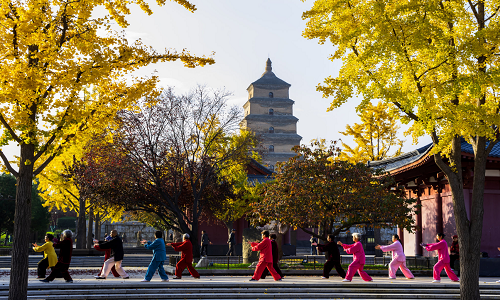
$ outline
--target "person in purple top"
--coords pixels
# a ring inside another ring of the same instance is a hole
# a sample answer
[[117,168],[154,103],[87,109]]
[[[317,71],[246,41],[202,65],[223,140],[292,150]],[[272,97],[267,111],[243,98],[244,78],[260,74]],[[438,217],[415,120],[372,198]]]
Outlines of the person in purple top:
[[357,270],[359,274],[364,281],[374,281],[367,273],[362,270],[365,264],[365,254],[362,245],[360,241],[362,235],[358,233],[352,233],[354,244],[344,244],[338,240],[337,244],[343,247],[345,251],[349,254],[353,254],[353,262],[349,265],[347,274],[343,282],[351,282],[352,279]]
[[391,245],[383,246],[377,245],[374,249],[379,249],[385,252],[392,251],[392,260],[389,265],[389,279],[396,279],[396,273],[399,267],[402,272],[407,279],[414,279],[413,275],[406,265],[406,259],[402,245],[399,240],[399,236],[397,234],[392,236],[393,243]]
[[438,242],[436,243],[427,244],[421,243],[422,248],[423,246],[427,251],[431,251],[438,250],[438,262],[434,265],[433,270],[433,283],[440,283],[440,274],[443,268],[445,269],[446,273],[450,279],[454,282],[458,282],[460,280],[453,271],[450,266],[450,259],[448,251],[448,245],[444,239],[445,235],[442,233],[438,233],[436,236]]

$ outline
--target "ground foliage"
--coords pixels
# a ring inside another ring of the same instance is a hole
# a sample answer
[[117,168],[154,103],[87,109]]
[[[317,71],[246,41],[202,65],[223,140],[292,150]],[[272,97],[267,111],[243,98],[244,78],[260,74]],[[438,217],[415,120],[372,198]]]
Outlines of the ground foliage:
[[[254,204],[253,219],[256,223],[269,222],[274,220],[303,230],[322,239],[326,239],[326,235],[331,232],[336,235],[354,226],[362,226],[391,227],[397,225],[412,232],[414,222],[412,216],[415,206],[415,200],[406,198],[404,192],[400,190],[390,190],[394,183],[393,178],[380,170],[374,170],[361,163],[353,164],[347,161],[336,159],[340,151],[334,143],[326,147],[321,143],[317,141],[308,146],[302,145],[293,148],[297,155],[285,162],[280,164],[274,180],[264,185],[263,200]],[[307,229],[316,226],[322,226],[324,234],[319,235]]]

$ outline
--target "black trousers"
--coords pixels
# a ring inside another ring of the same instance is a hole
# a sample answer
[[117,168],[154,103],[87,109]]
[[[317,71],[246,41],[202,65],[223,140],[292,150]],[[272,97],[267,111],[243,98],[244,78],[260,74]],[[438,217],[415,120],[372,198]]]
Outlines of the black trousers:
[[345,278],[346,274],[344,270],[341,265],[340,261],[333,260],[329,260],[324,264],[323,277],[329,278],[329,274],[334,266],[337,272],[340,277]]
[[[282,272],[279,267],[279,264],[274,262],[273,263],[273,267],[275,270],[280,276],[282,278],[284,277]],[[266,276],[270,274],[269,270],[266,268],[265,268],[261,276],[261,279],[265,279]]]
[[50,281],[54,280],[58,274],[61,274],[64,279],[67,280],[72,280],[68,270],[69,270],[69,264],[65,264],[58,262],[57,262],[56,266],[54,266],[51,273],[46,279]]
[[233,244],[229,244],[229,250],[226,255],[229,256],[234,256],[236,255],[235,250],[235,246],[237,245]]
[[205,255],[208,255],[208,245],[202,245],[200,250],[200,254],[202,257],[205,252]]
[[459,259],[459,255],[450,255],[450,267],[453,269],[455,269],[454,265],[455,261]]
[[46,274],[46,271],[49,265],[49,263],[48,258],[45,258],[38,262],[38,271],[37,269],[38,277],[41,278],[45,278]]

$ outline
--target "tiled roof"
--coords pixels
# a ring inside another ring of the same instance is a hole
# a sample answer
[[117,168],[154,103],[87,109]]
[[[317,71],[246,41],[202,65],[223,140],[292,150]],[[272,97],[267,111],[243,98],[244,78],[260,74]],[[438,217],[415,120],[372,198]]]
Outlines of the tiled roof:
[[382,160],[376,161],[369,161],[368,166],[378,169],[379,168],[383,168],[387,171],[391,171],[412,163],[418,160],[424,156],[432,147],[432,143],[425,146],[399,156]]
[[[410,164],[418,160],[428,153],[432,147],[432,143],[424,146],[413,151],[400,155],[400,156],[378,161],[369,161],[368,165],[375,168],[385,168],[386,171],[390,171],[398,169],[402,167]],[[474,154],[472,146],[466,140],[462,138],[461,141],[461,151],[467,153]],[[497,143],[493,148],[490,153],[489,157],[500,158],[500,143]]]

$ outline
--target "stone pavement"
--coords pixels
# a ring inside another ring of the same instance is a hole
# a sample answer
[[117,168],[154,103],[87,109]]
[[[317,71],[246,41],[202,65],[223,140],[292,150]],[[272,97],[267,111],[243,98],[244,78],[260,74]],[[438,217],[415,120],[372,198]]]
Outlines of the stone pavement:
[[[403,277],[393,280],[383,277],[374,277],[374,282],[363,282],[359,277],[355,277],[351,283],[343,283],[339,277],[333,276],[327,280],[323,280],[319,277],[305,276],[287,276],[283,281],[277,282],[273,281],[272,277],[256,282],[249,282],[250,276],[204,276],[200,279],[195,279],[189,276],[185,276],[179,280],[173,280],[171,276],[170,282],[161,282],[157,273],[151,282],[145,283],[141,282],[145,273],[145,268],[134,268],[130,273],[131,279],[109,278],[105,280],[97,280],[86,274],[73,274],[74,283],[66,283],[60,278],[51,283],[42,283],[33,277],[29,279],[29,299],[179,299],[459,299],[459,284],[451,282],[448,278],[443,277],[441,284],[431,284],[432,278],[428,277],[419,277],[414,280],[407,280]],[[480,278],[481,299],[500,299],[500,285],[494,282],[500,278]],[[0,276],[0,299],[7,299],[9,279],[7,276]]]

